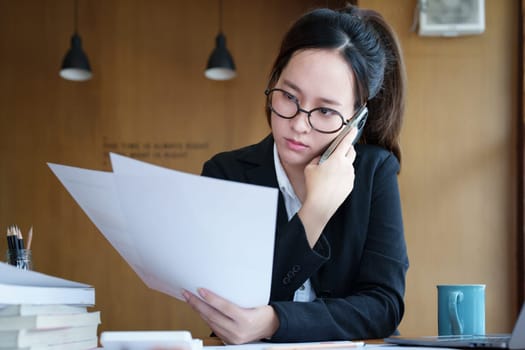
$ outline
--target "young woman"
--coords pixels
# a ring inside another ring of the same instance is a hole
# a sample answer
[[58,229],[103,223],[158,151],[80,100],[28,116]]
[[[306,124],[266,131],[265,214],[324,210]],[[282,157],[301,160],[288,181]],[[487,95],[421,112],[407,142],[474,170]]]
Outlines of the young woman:
[[[397,178],[400,167],[400,151],[398,140],[404,106],[404,68],[397,39],[391,29],[377,12],[350,6],[340,10],[318,9],[304,15],[291,28],[285,36],[272,70],[266,92],[268,121],[271,127],[271,134],[259,143],[238,150],[218,154],[204,164],[202,175],[236,181],[280,188],[270,305],[247,309],[235,305],[206,289],[199,290],[200,298],[188,292],[184,293],[186,300],[226,344],[236,344],[263,339],[279,342],[382,338],[395,332],[404,312],[405,277],[408,266]],[[343,140],[328,159],[320,164],[320,156],[352,116],[364,105],[369,109],[368,120],[358,144],[352,146],[357,134],[355,127]]]

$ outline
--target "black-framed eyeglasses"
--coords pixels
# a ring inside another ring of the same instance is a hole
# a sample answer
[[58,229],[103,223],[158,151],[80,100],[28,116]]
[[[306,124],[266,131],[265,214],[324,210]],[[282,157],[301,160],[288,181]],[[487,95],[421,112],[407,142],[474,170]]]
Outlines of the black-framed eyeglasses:
[[311,128],[321,133],[329,134],[337,132],[344,126],[348,124],[348,121],[337,111],[333,109],[325,107],[318,107],[308,111],[301,108],[297,98],[292,94],[280,88],[274,88],[272,89],[266,89],[264,93],[268,97],[267,102],[268,108],[278,116],[285,119],[292,119],[302,112],[306,113],[308,117],[308,121]]

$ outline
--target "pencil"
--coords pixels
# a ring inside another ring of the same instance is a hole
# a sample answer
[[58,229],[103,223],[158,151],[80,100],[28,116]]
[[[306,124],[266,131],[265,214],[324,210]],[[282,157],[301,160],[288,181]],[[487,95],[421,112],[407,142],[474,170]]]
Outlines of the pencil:
[[16,252],[17,246],[17,237],[15,229],[13,225],[11,225],[10,228],[10,234],[12,246],[12,250],[15,250]]
[[7,230],[7,235],[8,249],[10,250],[14,250],[16,246],[15,241],[15,239],[12,232],[12,228],[10,225]]
[[279,345],[266,347],[265,350],[309,350],[338,349],[351,348],[362,347],[365,345],[364,342],[356,342],[348,341],[346,342],[328,342],[310,343],[294,344],[278,346]]
[[8,263],[14,266],[18,255],[17,238],[15,230],[14,225],[10,225],[7,230],[8,249],[8,253],[9,259]]
[[24,249],[24,244],[23,237],[21,233],[21,231],[18,226],[15,225],[16,234],[17,238],[17,244],[18,242],[17,248],[19,251]]
[[33,227],[31,226],[29,231],[28,234],[28,238],[27,245],[26,249],[29,250],[30,250],[32,241],[33,233]]

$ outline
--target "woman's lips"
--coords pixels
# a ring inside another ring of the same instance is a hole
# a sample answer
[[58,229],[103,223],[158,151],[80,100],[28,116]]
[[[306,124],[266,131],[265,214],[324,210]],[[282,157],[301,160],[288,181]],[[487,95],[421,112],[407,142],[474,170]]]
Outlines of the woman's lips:
[[308,146],[298,141],[296,141],[292,139],[285,139],[288,148],[295,151],[302,151],[308,148]]

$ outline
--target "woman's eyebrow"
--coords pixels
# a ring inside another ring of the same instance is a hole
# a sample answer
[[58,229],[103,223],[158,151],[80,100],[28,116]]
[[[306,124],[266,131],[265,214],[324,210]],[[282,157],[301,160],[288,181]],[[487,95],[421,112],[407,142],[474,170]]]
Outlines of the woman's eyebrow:
[[[297,85],[290,81],[286,79],[283,80],[283,85],[284,85],[292,89],[296,92],[302,95],[302,91]],[[343,105],[339,102],[329,98],[322,97],[318,98],[318,100],[324,103],[329,104],[335,106],[341,106]]]
[[284,85],[294,90],[299,93],[301,93],[302,92],[300,88],[297,85],[286,79],[283,80],[283,85]]

